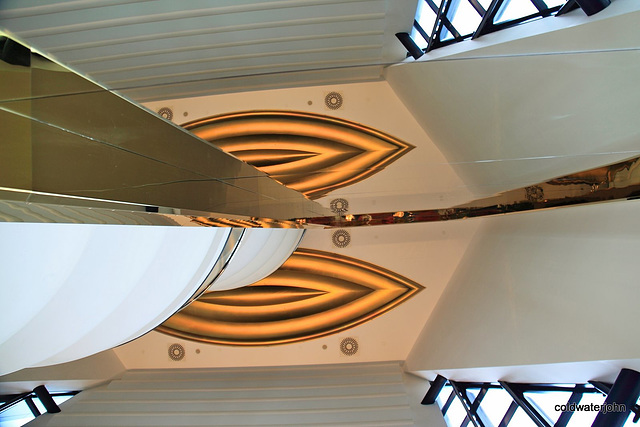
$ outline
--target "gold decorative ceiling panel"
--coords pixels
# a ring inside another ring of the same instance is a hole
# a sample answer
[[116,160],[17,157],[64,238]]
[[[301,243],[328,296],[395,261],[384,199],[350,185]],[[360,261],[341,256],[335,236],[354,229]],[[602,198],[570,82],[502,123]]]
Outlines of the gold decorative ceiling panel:
[[356,123],[332,117],[303,112],[281,111],[247,111],[207,118],[183,124],[184,128],[244,161],[254,166],[288,187],[301,192],[311,199],[316,199],[324,196],[331,191],[360,181],[380,171],[413,148],[413,146],[378,130]]
[[295,342],[333,334],[366,322],[397,306],[423,289],[421,285],[389,270],[357,259],[318,250],[298,249],[278,270],[268,277],[252,285],[234,290],[207,292],[157,328],[158,331],[186,339],[217,344],[249,346],[281,344]]

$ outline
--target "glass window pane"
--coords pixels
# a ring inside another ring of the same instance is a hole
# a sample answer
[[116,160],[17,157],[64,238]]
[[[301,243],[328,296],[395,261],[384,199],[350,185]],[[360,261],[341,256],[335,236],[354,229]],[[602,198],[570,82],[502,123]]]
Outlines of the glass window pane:
[[454,38],[453,34],[451,34],[443,25],[443,28],[441,32],[440,39],[441,41],[445,41],[450,40]]
[[21,426],[34,419],[35,418],[24,400],[23,400],[8,409],[0,413],[0,424],[4,427],[16,427]]
[[502,389],[489,389],[480,406],[493,426],[497,426],[503,418],[506,412],[513,400],[507,392]]
[[[575,427],[588,426],[592,424],[598,412],[582,411],[576,411],[572,415],[568,424],[568,427]],[[604,402],[605,396],[599,393],[585,393],[582,397],[580,403],[584,405],[596,404],[600,405]]]
[[453,25],[459,33],[463,36],[471,34],[476,30],[480,23],[481,17],[471,4],[466,0],[461,0],[460,3],[452,20]]
[[[624,425],[624,427],[631,427],[629,426],[638,427],[640,422],[640,420],[638,423],[634,423],[633,421],[635,414],[632,412],[631,411]],[[635,403],[638,404],[639,404],[640,400],[639,400]]]
[[634,423],[633,421],[635,414],[632,412],[631,412],[628,417],[623,427],[636,427],[640,424],[637,423]]
[[492,2],[492,0],[479,0],[479,2],[483,7],[486,10],[488,10],[489,7]]
[[515,413],[508,426],[521,427],[537,427],[535,423],[531,419],[522,409],[523,408],[518,408]]
[[418,46],[420,49],[424,49],[428,46],[428,42],[423,37],[415,28],[413,28],[410,34],[411,37]]
[[[433,26],[436,18],[436,14],[432,10],[423,0],[418,3],[418,8],[415,16],[415,20],[422,28],[427,35],[430,36],[433,29]],[[413,26],[411,33],[412,38],[421,49],[425,49],[428,45],[428,40],[419,32]]]
[[436,402],[439,408],[442,408],[448,399],[452,391],[452,387],[449,385],[445,385],[447,386],[444,386],[436,399]]
[[548,391],[546,392],[525,392],[524,395],[530,403],[532,403],[535,408],[553,424],[557,421],[562,411],[555,411],[555,405],[562,405],[566,404],[571,394],[570,392],[560,391],[559,392],[553,391]]
[[499,24],[499,23],[511,21],[529,15],[538,13],[538,11],[530,0],[507,0],[501,7],[494,19],[494,23]]
[[39,398],[34,396],[32,400],[42,415],[43,414],[47,412],[45,407],[44,406],[41,402]]
[[466,412],[460,400],[456,396],[444,417],[446,422],[448,426],[459,426],[462,422],[466,416]]
[[416,14],[415,19],[425,31],[430,36],[435,22],[436,15],[433,11],[423,0],[418,3],[418,8]]

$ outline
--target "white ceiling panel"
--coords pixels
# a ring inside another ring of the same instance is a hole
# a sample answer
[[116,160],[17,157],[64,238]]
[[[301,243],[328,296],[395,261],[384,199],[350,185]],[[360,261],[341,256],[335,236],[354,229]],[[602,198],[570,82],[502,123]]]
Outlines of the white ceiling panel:
[[[342,82],[369,81],[381,78],[383,65],[403,60],[407,53],[395,37],[395,32],[410,31],[417,0],[206,0],[176,1],[92,0],[66,1],[4,0],[0,7],[0,29],[24,43],[110,88],[118,89],[140,102],[159,98],[149,86],[159,86],[157,93],[169,98],[234,91]],[[216,79],[226,80],[221,85],[214,84]],[[326,71],[327,82],[319,78]],[[371,66],[377,67],[377,72],[372,73]],[[312,69],[324,71],[309,74]],[[189,86],[187,94],[180,89]],[[313,76],[308,82],[305,75]]]

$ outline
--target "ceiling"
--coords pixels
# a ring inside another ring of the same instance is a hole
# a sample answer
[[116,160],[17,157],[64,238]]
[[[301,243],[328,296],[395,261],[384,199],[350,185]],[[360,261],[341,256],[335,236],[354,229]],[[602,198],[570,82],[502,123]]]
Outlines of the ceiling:
[[116,89],[138,102],[228,92],[299,86],[380,80],[384,65],[404,60],[406,51],[395,37],[395,32],[410,31],[418,0],[196,0],[187,2],[123,0],[72,0],[44,3],[33,0],[5,0],[0,9],[0,30],[111,89]]
[[[489,45],[490,36],[475,42],[487,57],[411,63],[387,68],[387,82],[337,86],[347,101],[337,115],[384,130],[416,145],[416,149],[383,172],[332,195],[348,198],[355,212],[379,212],[418,200],[421,208],[451,206],[453,190],[487,192],[513,188],[586,168],[587,163],[605,164],[612,156],[637,154],[638,122],[631,117],[638,108],[637,68],[638,58],[636,15],[628,15],[607,23],[593,20],[584,32],[579,28],[520,39],[514,44]],[[405,53],[394,38],[394,19],[412,21],[411,1],[219,1],[179,3],[181,10],[169,11],[176,2],[78,1],[36,6],[34,1],[3,1],[0,26],[18,38],[104,84],[115,87],[139,101],[244,91],[240,93],[166,102],[182,117],[205,117],[238,109],[291,108],[326,114],[322,90],[303,86],[377,80],[385,62],[401,60]],[[633,234],[584,245],[585,237],[596,231],[606,235],[617,219],[606,218],[606,204],[602,215],[583,222],[567,219],[575,229],[575,245],[546,248],[538,241],[553,243],[567,231],[545,232],[544,215],[524,224],[523,216],[502,216],[492,222],[505,221],[485,247],[481,219],[403,226],[354,228],[351,246],[342,253],[397,271],[425,285],[426,290],[403,306],[349,332],[363,343],[357,361],[404,359],[412,348],[417,370],[425,370],[424,362],[435,347],[456,351],[466,335],[450,333],[444,322],[429,320],[441,334],[431,342],[428,336],[413,344],[437,303],[441,312],[464,313],[456,318],[478,320],[461,324],[462,331],[487,336],[485,313],[494,313],[495,323],[510,333],[513,325],[527,325],[542,335],[537,317],[565,319],[564,307],[597,306],[604,300],[593,288],[615,297],[634,280],[599,280],[601,274],[632,274],[627,261],[635,250],[621,250],[618,240],[633,242]],[[186,343],[190,366],[314,363],[344,363],[337,350],[342,335],[287,346],[241,349]],[[348,22],[373,21],[390,48],[379,47],[379,55],[349,57],[345,45],[351,38],[328,28],[352,16],[335,10],[345,7],[362,17]],[[498,327],[488,335],[510,346],[505,364],[548,362],[563,351],[571,357],[581,356],[564,339],[552,353],[528,332],[506,342]],[[166,336],[153,333],[115,350],[126,368],[170,367]],[[587,330],[606,342],[617,359],[636,350],[631,341],[605,331],[602,324]],[[306,248],[331,248],[330,230],[310,230],[305,237]],[[505,276],[494,281],[494,248],[507,259],[513,255],[518,263],[504,262]],[[550,277],[545,283],[573,283],[577,286],[540,293],[539,271]],[[483,311],[462,285],[464,281],[490,297]],[[206,27],[176,27],[184,20],[202,21],[204,16],[223,21]],[[299,26],[298,45],[285,55],[284,47]],[[439,300],[455,274],[459,291]],[[561,269],[557,264],[571,254],[577,268]],[[200,48],[195,38],[217,37],[228,36]],[[609,317],[608,324],[635,313],[631,308]],[[475,273],[483,273],[495,287],[480,287]],[[339,36],[342,48],[317,45]],[[583,265],[587,255],[595,258],[587,275]],[[540,310],[540,294],[554,298]],[[324,52],[327,56],[312,63],[310,55]],[[300,12],[289,26],[283,24],[294,11]],[[618,1],[602,14],[610,14],[624,1]],[[510,245],[499,239],[512,230]],[[553,83],[536,87],[528,83],[538,81]],[[277,91],[247,92],[265,88],[281,88]],[[516,268],[533,273],[519,277]],[[449,355],[441,352],[443,362],[451,362]],[[617,271],[609,266],[627,262]],[[487,345],[484,352],[490,356],[494,348]],[[551,210],[551,215],[562,215],[563,210]],[[487,356],[486,365],[499,363]],[[476,354],[465,352],[471,363]],[[425,80],[432,84],[410,85]],[[240,20],[254,15],[252,22]],[[565,16],[574,24],[576,16]],[[181,53],[193,57],[179,59]]]

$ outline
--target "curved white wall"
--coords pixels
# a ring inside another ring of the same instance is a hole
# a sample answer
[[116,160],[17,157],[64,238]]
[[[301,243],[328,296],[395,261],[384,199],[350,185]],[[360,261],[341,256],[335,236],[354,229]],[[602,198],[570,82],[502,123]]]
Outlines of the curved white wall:
[[208,289],[210,291],[216,291],[234,289],[255,283],[271,274],[285,262],[297,247],[304,234],[304,229],[267,229],[254,228],[246,229],[236,250],[224,270]]
[[0,374],[9,373],[25,367],[55,364],[81,358],[123,343],[144,333],[164,320],[184,303],[202,283],[217,260],[226,243],[231,228],[194,228],[103,225],[0,223],[0,316],[3,327],[0,331]]

